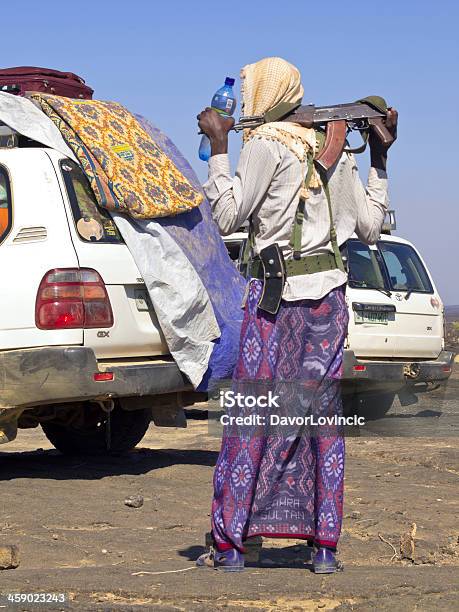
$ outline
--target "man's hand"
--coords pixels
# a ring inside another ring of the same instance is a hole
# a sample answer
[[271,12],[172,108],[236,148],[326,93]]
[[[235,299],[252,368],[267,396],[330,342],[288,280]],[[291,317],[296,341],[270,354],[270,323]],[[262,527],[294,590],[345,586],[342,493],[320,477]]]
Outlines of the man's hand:
[[211,143],[211,154],[213,155],[227,153],[228,147],[228,133],[234,125],[234,119],[231,117],[224,117],[211,108],[207,108],[197,116],[197,117],[200,130],[207,135]]
[[386,171],[387,155],[388,150],[396,140],[397,136],[398,113],[394,108],[389,108],[387,114],[385,126],[393,137],[393,142],[385,146],[371,128],[370,130],[369,141],[371,160],[371,166]]

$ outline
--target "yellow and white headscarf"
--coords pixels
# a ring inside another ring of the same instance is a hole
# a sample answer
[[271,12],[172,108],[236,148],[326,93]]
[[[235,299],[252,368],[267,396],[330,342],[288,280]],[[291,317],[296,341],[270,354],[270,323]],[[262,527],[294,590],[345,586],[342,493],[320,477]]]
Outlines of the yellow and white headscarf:
[[[282,58],[270,57],[245,66],[241,71],[242,91],[242,112],[244,116],[263,115],[283,103],[299,104],[302,100],[304,91],[301,81],[301,77],[297,68]],[[309,151],[315,151],[316,143],[315,129],[302,127],[298,124],[287,122],[270,122],[257,128],[244,130],[243,139],[244,143],[254,137],[262,137],[281,142],[303,162]],[[314,170],[310,185],[311,188],[318,188],[321,183],[318,175]]]

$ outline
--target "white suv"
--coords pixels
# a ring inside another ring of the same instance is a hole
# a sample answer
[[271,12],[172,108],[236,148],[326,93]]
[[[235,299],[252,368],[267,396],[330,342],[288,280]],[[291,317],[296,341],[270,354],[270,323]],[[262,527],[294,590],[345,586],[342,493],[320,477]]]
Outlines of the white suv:
[[363,411],[376,416],[385,413],[391,406],[395,391],[422,383],[429,386],[448,379],[452,372],[454,353],[445,349],[444,307],[433,280],[423,259],[412,243],[395,235],[383,233],[376,245],[368,246],[353,237],[347,242],[344,252],[347,262],[349,277],[346,295],[350,318],[344,356],[343,386],[345,391],[344,397],[350,409],[357,409],[360,404]]
[[[395,227],[395,216],[391,210],[390,219],[376,245],[367,246],[354,237],[347,241],[342,253],[348,269],[349,279],[346,295],[350,318],[345,347],[342,384],[346,410],[353,411],[358,409],[370,416],[378,416],[387,411],[393,400],[395,392],[407,386],[420,383],[431,385],[448,379],[452,371],[454,353],[445,350],[444,307],[427,266],[414,246],[408,241],[390,233]],[[236,260],[243,251],[247,233],[242,227],[239,232],[224,238],[231,257]],[[242,273],[246,273],[239,258],[238,265]]]
[[183,401],[191,387],[170,356],[140,273],[109,215],[98,208],[87,180],[78,165],[58,152],[32,142],[2,126],[0,140],[0,442],[15,438],[17,428],[41,425],[51,442],[63,452],[83,452],[122,451],[133,447],[143,437],[152,416],[156,424],[173,425],[184,424]]

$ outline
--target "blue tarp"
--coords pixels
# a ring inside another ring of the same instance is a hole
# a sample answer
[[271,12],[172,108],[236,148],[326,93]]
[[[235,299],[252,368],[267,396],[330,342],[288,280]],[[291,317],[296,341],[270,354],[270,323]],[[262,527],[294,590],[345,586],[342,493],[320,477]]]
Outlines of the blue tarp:
[[[168,232],[182,250],[195,269],[209,295],[222,336],[214,342],[215,346],[210,359],[208,370],[197,390],[207,390],[214,382],[231,377],[237,359],[240,330],[243,313],[241,305],[246,283],[229,257],[226,248],[212,219],[210,205],[205,198],[203,202],[198,208],[176,216],[156,219]],[[193,186],[202,191],[199,181],[191,166],[169,138],[149,121],[140,115],[135,116],[158,145],[172,160]]]

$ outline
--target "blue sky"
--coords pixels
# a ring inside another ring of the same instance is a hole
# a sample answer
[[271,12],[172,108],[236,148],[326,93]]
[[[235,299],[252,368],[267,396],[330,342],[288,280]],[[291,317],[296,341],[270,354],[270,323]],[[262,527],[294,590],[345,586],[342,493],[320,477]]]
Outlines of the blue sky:
[[[427,262],[446,304],[459,304],[459,277],[454,249],[459,245],[459,203],[457,198],[459,130],[459,81],[457,77],[459,6],[454,0],[432,2],[407,0],[327,2],[255,0],[220,3],[203,0],[199,2],[140,0],[121,2],[114,0],[82,0],[75,2],[22,0],[2,3],[1,62],[3,66],[36,65],[74,71],[82,75],[95,90],[97,98],[118,100],[131,110],[146,115],[169,134],[204,180],[207,166],[197,158],[198,139],[195,118],[227,75],[238,77],[241,66],[269,55],[279,55],[297,65],[302,72],[306,99],[319,105],[350,101],[374,93],[384,96],[400,113],[399,139],[391,152],[389,163],[391,204],[397,211],[399,234],[415,242]],[[236,162],[240,139],[234,134],[231,145],[232,162]],[[361,171],[365,178],[368,165],[366,156],[359,156]]]

